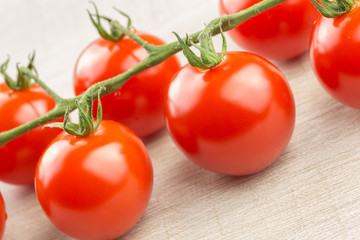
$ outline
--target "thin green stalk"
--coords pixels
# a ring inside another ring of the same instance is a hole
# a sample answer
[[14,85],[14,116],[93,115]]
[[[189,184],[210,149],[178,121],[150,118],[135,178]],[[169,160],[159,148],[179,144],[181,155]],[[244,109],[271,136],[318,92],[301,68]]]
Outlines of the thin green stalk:
[[115,27],[123,33],[128,36],[144,48],[149,52],[154,51],[156,47],[148,43],[139,37],[133,32],[131,31],[127,28],[119,24],[114,23],[114,27]]
[[[154,47],[147,47],[148,55],[143,61],[127,71],[119,75],[105,81],[95,84],[88,89],[86,93],[90,93],[95,99],[98,95],[103,96],[112,93],[118,89],[129,79],[136,74],[162,62],[171,56],[182,50],[181,44],[177,41],[165,45]],[[60,117],[64,116],[68,105],[70,112],[76,108],[75,104],[75,100],[83,101],[82,94],[78,96],[70,99],[61,100],[57,103],[55,108],[46,114],[34,120],[11,130],[0,133],[0,146],[1,146],[15,138],[33,129]],[[244,21],[260,13],[287,0],[263,0],[263,1],[235,14],[223,16],[215,19],[210,23],[213,27],[211,31],[212,36],[216,35],[220,33],[220,24],[223,31],[227,31],[234,28]],[[199,36],[202,31],[189,35],[193,41],[195,43],[199,42]],[[129,34],[126,30],[124,34]]]
[[46,91],[55,101],[56,102],[60,102],[64,100],[62,97],[61,97],[51,89],[42,81],[41,81],[37,75],[33,74],[33,72],[32,71],[28,69],[24,69],[23,72],[29,76],[32,79]]

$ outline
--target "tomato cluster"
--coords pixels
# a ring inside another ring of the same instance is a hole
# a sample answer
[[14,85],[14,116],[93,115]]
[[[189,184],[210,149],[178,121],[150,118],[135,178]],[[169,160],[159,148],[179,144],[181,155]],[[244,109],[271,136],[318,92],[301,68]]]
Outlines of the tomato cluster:
[[[35,178],[35,191],[40,204],[45,213],[57,228],[72,237],[82,239],[113,239],[126,233],[138,222],[147,207],[153,187],[153,170],[149,154],[140,138],[153,134],[165,126],[173,140],[186,157],[202,168],[221,174],[237,176],[252,174],[261,171],[277,160],[290,142],[295,125],[296,114],[294,98],[289,84],[279,69],[263,57],[279,60],[286,60],[297,56],[307,50],[310,41],[310,61],[321,84],[332,97],[349,106],[360,109],[360,71],[355,65],[360,54],[360,10],[358,0],[350,12],[338,18],[330,19],[319,16],[313,25],[318,13],[309,1],[289,0],[241,24],[229,34],[239,46],[251,52],[234,51],[226,53],[220,64],[209,69],[200,69],[188,64],[181,67],[175,55],[161,63],[132,77],[118,90],[101,99],[104,121],[88,136],[75,136],[57,129],[38,127],[0,147],[0,180],[11,184],[33,184]],[[100,38],[91,43],[79,56],[74,71],[74,90],[77,95],[83,94],[90,86],[125,72],[146,58],[149,53],[131,37],[125,36],[116,42]],[[55,107],[55,101],[41,88],[36,84],[25,90],[20,91],[12,90],[5,83],[0,85],[0,132],[9,130],[45,114]],[[220,0],[220,14],[230,14],[251,6],[261,0],[236,1],[232,0]],[[163,41],[153,35],[133,30],[135,35],[153,46],[164,45]],[[0,194],[0,240],[4,231],[6,216],[4,202]]]
[[[129,80],[117,91],[102,98],[103,118],[117,121],[124,124],[133,130],[138,135],[144,137],[152,134],[164,127],[165,123],[163,115],[163,107],[165,94],[172,77],[180,67],[179,60],[174,56],[161,63],[136,75]],[[84,93],[91,85],[118,75],[133,67],[144,59],[147,55],[146,50],[129,37],[125,36],[121,41],[115,42],[100,38],[90,44],[81,54],[76,64],[74,72],[74,90],[77,95]],[[155,36],[141,32],[135,32],[135,34],[150,44],[163,46],[164,42]]]

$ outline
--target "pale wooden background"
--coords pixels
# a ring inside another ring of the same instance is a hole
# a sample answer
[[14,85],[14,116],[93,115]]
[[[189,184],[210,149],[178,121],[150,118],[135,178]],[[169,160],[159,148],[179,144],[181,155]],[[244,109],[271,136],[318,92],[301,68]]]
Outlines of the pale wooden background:
[[[294,135],[286,151],[277,162],[263,172],[247,177],[228,177],[206,172],[188,161],[174,146],[165,130],[145,141],[153,161],[155,179],[153,194],[146,213],[136,227],[120,239],[307,239],[360,239],[360,158],[359,149],[360,111],[346,107],[332,100],[320,87],[314,77],[309,64],[308,54],[287,62],[274,62],[286,76],[293,90],[297,108],[297,120]],[[91,7],[87,0],[68,0],[56,1],[34,0],[0,0],[0,61],[4,61],[9,53],[12,58],[12,70],[16,62],[25,62],[27,54],[36,49],[37,53],[36,61],[41,78],[65,97],[72,97],[72,72],[77,57],[85,46],[98,36],[92,27],[85,10]],[[200,30],[202,25],[218,15],[218,0],[97,0],[100,10],[110,16],[117,17],[111,6],[116,6],[131,15],[136,28],[159,36],[168,42],[176,39],[170,32],[175,31],[182,35]],[[42,213],[32,188],[0,184],[0,188],[4,196],[9,215],[4,240],[25,240],[70,239],[55,228]],[[240,49],[229,40],[229,49],[236,50]],[[221,39],[215,38],[219,48]],[[184,58],[179,56],[184,63]]]

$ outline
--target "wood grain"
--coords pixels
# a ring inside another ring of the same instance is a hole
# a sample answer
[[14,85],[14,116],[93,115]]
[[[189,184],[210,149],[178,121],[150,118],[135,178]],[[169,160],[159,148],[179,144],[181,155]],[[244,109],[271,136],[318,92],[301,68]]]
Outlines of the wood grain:
[[[292,88],[296,100],[297,118],[294,135],[286,151],[272,166],[257,174],[245,177],[229,177],[210,173],[199,168],[186,159],[175,146],[165,130],[145,140],[153,162],[155,176],[153,193],[147,211],[138,224],[121,239],[308,239],[360,239],[360,156],[359,151],[360,111],[338,104],[321,89],[312,72],[307,53],[290,61],[274,63],[286,76]],[[92,7],[87,1],[0,0],[0,61],[4,61],[9,53],[13,63],[26,61],[28,53],[36,49],[37,53],[36,63],[41,77],[63,97],[73,96],[72,83],[72,72],[76,59],[80,53],[98,35],[91,25],[85,10]],[[118,16],[111,6],[116,6],[131,15],[136,28],[159,36],[168,42],[176,39],[171,32],[175,31],[182,35],[196,31],[218,14],[218,0],[212,0],[130,0],[105,0],[97,2],[101,11],[112,17]],[[6,202],[8,217],[4,239],[9,240],[34,239],[38,240],[59,239],[71,239],[58,230],[47,220],[38,203],[32,187],[11,186],[1,183],[0,188]],[[229,49],[241,51],[229,38]],[[221,39],[215,38],[216,45],[221,47]],[[179,54],[181,61],[185,62],[183,56]]]

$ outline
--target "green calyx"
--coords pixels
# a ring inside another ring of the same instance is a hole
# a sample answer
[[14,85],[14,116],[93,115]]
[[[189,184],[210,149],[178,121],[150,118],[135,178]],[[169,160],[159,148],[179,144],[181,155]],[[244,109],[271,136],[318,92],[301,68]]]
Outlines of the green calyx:
[[[121,24],[117,21],[105,16],[101,16],[98,11],[97,7],[94,2],[89,2],[92,3],[95,9],[95,14],[90,13],[89,9],[88,12],[91,21],[95,27],[102,38],[113,42],[117,42],[122,40],[125,35],[123,32],[119,31],[119,27],[117,27]],[[114,8],[114,9],[127,19],[128,23],[127,24],[127,29],[131,29],[132,27],[131,20],[129,16],[116,8]],[[102,26],[101,22],[102,20],[106,21],[109,25],[110,30],[109,32]]]
[[[217,54],[213,45],[212,36],[213,24],[209,24],[201,33],[198,38],[199,43],[200,41],[200,46],[196,45],[190,37],[186,36],[185,41],[179,37],[177,33],[173,32],[177,38],[183,49],[183,52],[188,61],[191,66],[196,67],[200,69],[204,69],[204,70],[213,68],[219,64],[220,64],[222,60],[226,53],[227,45],[226,39],[221,27],[221,23],[219,23],[221,36],[223,41],[221,54]],[[193,46],[200,51],[201,57],[196,56],[196,54],[191,50],[189,46]]]
[[79,137],[86,137],[91,135],[99,126],[102,120],[102,107],[100,99],[100,90],[97,98],[98,102],[97,115],[96,122],[93,116],[93,97],[89,94],[84,94],[82,98],[78,101],[75,101],[75,104],[78,109],[79,115],[79,124],[76,124],[69,121],[69,117],[70,111],[68,106],[66,110],[63,122],[51,123],[44,126],[45,127],[53,127],[60,128],[67,132],[68,134]]
[[344,14],[350,11],[355,3],[355,0],[338,0],[334,1],[330,0],[310,0],[313,4],[324,17],[331,18],[335,18]]
[[37,76],[37,71],[34,65],[35,53],[34,51],[33,54],[29,55],[29,62],[27,66],[25,67],[20,67],[18,63],[16,66],[17,70],[17,78],[18,79],[14,80],[7,74],[7,70],[10,59],[10,56],[0,67],[0,74],[3,75],[3,76],[8,87],[15,91],[22,91],[27,89],[31,87],[34,83],[34,82],[31,76],[29,76],[28,72],[30,72]]

